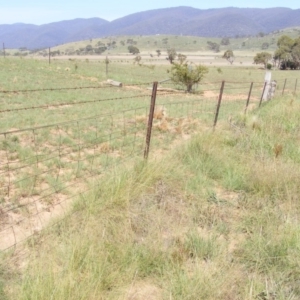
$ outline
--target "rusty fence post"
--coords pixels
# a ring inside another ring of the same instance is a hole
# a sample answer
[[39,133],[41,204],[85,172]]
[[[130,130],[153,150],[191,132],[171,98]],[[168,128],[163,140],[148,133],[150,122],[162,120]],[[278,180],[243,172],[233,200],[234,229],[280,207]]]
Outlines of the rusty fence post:
[[295,87],[294,91],[294,95],[296,95],[298,82],[298,80],[296,77]]
[[283,87],[282,94],[283,96],[285,91],[287,80],[288,79],[285,79],[284,86]]
[[246,115],[247,111],[249,104],[252,92],[253,86],[253,82],[251,82],[250,88],[247,100],[245,110],[244,112]]
[[150,146],[152,129],[153,124],[153,120],[155,108],[156,98],[158,82],[154,82],[153,85],[152,94],[151,98],[150,109],[149,113],[147,131],[146,140],[146,144],[144,152],[144,158],[147,159],[149,155]]
[[224,90],[225,82],[223,79],[221,86],[218,100],[217,108],[216,109],[214,123],[213,128],[214,130],[217,124],[220,108],[223,94]]
[[260,107],[262,103],[263,97],[268,83],[269,82],[265,81],[263,91],[260,99],[259,106]]

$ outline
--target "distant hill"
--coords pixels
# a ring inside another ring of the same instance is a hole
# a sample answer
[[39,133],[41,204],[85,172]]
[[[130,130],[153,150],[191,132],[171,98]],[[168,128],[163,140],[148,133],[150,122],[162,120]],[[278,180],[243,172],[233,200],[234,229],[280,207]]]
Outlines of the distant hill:
[[0,25],[0,41],[4,42],[6,48],[17,48],[24,47],[31,49],[50,47],[61,44],[78,40],[91,38],[90,37],[91,28],[103,25],[110,22],[99,18],[93,18],[89,19],[77,19],[52,23],[38,26],[36,25],[26,24]]
[[78,19],[47,24],[38,26],[27,24],[0,25],[0,41],[4,42],[7,48],[15,48],[26,47],[29,49],[50,47],[69,42],[115,35],[153,35],[158,34],[181,35],[189,35],[207,37],[224,37],[257,35],[260,32],[268,33],[276,30],[280,30],[289,27],[300,26],[300,9],[294,10],[287,8],[270,8],[266,9],[246,8],[238,8],[230,7],[226,8],[202,10],[189,7],[176,7],[146,11],[129,15],[110,22],[100,18],[84,19]]

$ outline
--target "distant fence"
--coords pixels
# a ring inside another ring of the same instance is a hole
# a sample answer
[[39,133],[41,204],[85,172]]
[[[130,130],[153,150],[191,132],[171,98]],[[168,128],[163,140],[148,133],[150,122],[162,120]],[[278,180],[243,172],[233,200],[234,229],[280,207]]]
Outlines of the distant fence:
[[[172,140],[183,135],[191,135],[204,124],[214,129],[220,120],[225,120],[238,113],[246,113],[252,104],[257,108],[261,105],[264,86],[261,82],[203,82],[201,91],[192,95],[170,88],[168,81],[160,84],[155,82],[149,90],[144,87],[148,84],[132,85],[144,89],[143,95],[121,97],[121,96],[102,99],[32,106],[25,106],[0,109],[0,114],[7,114],[30,110],[58,109],[78,105],[87,105],[97,102],[105,102],[124,101],[136,98],[138,106],[110,113],[97,114],[89,117],[52,124],[9,130],[0,133],[0,251],[14,249],[20,243],[38,234],[53,218],[66,212],[73,198],[83,197],[97,184],[101,183],[101,178],[109,168],[123,164],[130,164],[137,159],[147,159],[152,150],[154,154],[156,150],[172,144]],[[297,93],[298,79],[277,82],[277,95]],[[70,89],[99,89],[108,87],[88,87],[27,90],[1,90],[0,94],[33,93],[47,91],[58,91]],[[151,105],[143,103],[146,97]],[[117,88],[120,92],[123,88]]]

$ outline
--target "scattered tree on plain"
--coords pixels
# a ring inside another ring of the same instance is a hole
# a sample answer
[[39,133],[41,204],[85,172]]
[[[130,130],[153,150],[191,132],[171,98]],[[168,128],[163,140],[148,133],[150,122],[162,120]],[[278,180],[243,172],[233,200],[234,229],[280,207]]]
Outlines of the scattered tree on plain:
[[226,51],[225,51],[223,56],[222,58],[226,59],[230,64],[234,64],[233,63],[235,59],[235,57],[232,50],[228,50]]
[[209,49],[215,52],[220,52],[220,45],[217,43],[209,41],[207,41],[208,47]]
[[103,46],[102,47],[96,48],[94,48],[94,52],[97,54],[101,54],[107,50],[107,47]]
[[268,42],[264,42],[261,47],[262,50],[265,50],[269,48],[269,43]]
[[157,49],[159,50],[156,50],[157,55],[159,58],[161,54],[161,50]]
[[187,56],[183,54],[179,53],[177,57],[178,57],[178,59],[181,64],[184,63],[185,59],[186,61]]
[[128,38],[126,42],[127,44],[136,45],[137,43],[137,41],[135,41],[131,38],[130,38],[129,39]]
[[225,37],[226,38],[222,38],[221,43],[221,45],[229,45],[230,43],[230,42],[229,38]]
[[90,52],[94,50],[93,49],[92,45],[87,45],[85,48],[86,52]]
[[201,65],[197,65],[189,64],[186,62],[181,64],[177,63],[173,63],[173,64],[170,71],[169,71],[171,74],[170,78],[174,83],[185,86],[187,92],[190,93],[192,90],[194,84],[200,83],[203,78],[208,71],[207,67]]
[[136,57],[134,59],[134,63],[135,63],[139,64],[141,60],[141,56],[140,55],[136,55]]
[[266,68],[268,63],[272,58],[272,55],[270,53],[266,52],[260,52],[259,54],[258,52],[254,58],[254,63],[257,64],[263,64],[264,66],[264,68]]
[[162,41],[163,44],[168,44],[168,38],[164,38]]
[[172,65],[177,56],[177,53],[175,49],[173,48],[171,48],[167,50],[167,56],[168,54],[167,58],[170,62]]
[[129,47],[128,45],[128,49],[129,53],[134,54],[135,55],[140,53],[139,49],[135,46],[130,45]]

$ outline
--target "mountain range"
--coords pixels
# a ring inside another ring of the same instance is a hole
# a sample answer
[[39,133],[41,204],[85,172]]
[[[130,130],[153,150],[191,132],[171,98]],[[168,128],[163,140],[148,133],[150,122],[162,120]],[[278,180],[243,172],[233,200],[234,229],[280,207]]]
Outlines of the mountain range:
[[157,34],[180,35],[198,36],[207,37],[226,37],[255,35],[261,32],[268,33],[290,27],[295,27],[300,26],[300,9],[293,10],[293,9],[280,7],[263,9],[253,8],[238,8],[232,7],[204,10],[183,6],[177,7],[152,10],[132,14],[115,20],[110,22],[101,18],[77,19],[40,25],[18,23],[10,25],[0,25],[0,41],[4,42],[6,48],[18,48],[25,47],[28,49],[44,48],[75,41],[119,35],[153,35]]

